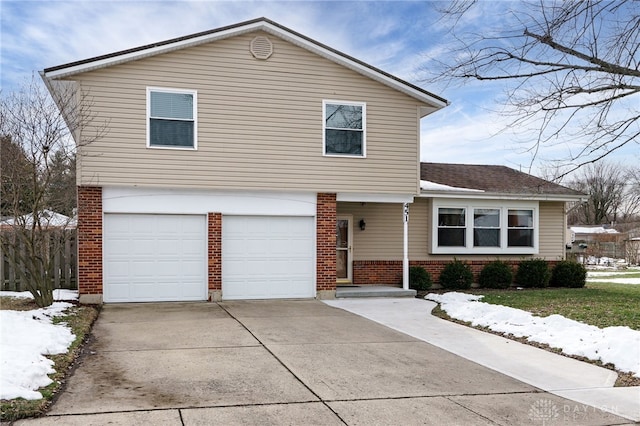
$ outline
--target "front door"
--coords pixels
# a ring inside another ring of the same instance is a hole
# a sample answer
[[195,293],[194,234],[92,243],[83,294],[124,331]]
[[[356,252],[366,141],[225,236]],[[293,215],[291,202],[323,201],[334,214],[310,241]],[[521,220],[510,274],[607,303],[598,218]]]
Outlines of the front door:
[[352,282],[352,216],[338,216],[336,226],[336,274],[338,282],[348,283]]

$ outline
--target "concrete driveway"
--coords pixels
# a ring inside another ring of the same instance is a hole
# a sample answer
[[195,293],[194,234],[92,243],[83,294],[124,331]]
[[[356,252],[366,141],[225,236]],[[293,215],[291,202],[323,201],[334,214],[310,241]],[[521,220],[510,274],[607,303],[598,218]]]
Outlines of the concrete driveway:
[[628,420],[588,407],[579,413],[558,411],[557,407],[576,407],[575,403],[550,394],[409,336],[340,309],[315,301],[241,301],[217,303],[106,304],[94,327],[89,352],[68,382],[67,386],[46,417],[23,423],[78,425],[99,424],[132,425],[284,424],[353,425],[391,424],[475,425],[556,424],[597,425],[626,424]]

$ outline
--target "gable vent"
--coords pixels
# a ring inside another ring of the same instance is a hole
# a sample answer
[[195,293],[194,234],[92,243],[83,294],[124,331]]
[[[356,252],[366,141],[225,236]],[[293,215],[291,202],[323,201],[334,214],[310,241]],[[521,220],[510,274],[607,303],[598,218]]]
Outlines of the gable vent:
[[273,45],[271,41],[265,36],[256,36],[251,42],[250,46],[250,50],[253,56],[257,59],[265,60],[269,58],[273,53]]

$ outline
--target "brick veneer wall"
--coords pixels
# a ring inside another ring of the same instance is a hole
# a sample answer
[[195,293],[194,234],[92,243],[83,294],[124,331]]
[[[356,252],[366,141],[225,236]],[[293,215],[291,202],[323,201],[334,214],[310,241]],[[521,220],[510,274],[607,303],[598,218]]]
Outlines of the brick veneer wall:
[[208,289],[222,291],[222,213],[208,213]]
[[97,294],[103,294],[102,238],[103,238],[102,187],[79,186],[77,191],[78,199],[78,215],[77,234],[78,256],[78,287],[80,295]]
[[[402,261],[353,261],[353,284],[360,285],[402,285]],[[410,261],[410,266],[422,266],[429,272],[434,282],[437,282],[439,276],[446,264],[450,263],[450,260],[433,260],[431,261]],[[464,262],[471,266],[471,269],[474,275],[474,282],[478,282],[478,277],[480,272],[485,265],[494,260],[465,260]],[[515,274],[519,260],[509,260],[508,262],[512,267]],[[558,261],[547,261],[551,269]]]
[[317,217],[316,222],[317,248],[316,252],[317,258],[317,276],[316,291],[332,290],[336,289],[336,194],[319,193],[317,196]]

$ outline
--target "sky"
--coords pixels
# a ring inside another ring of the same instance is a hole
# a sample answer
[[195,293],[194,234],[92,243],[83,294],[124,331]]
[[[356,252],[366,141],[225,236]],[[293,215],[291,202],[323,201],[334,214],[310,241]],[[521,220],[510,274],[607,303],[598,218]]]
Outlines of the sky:
[[[448,100],[449,106],[423,119],[421,123],[421,161],[479,164],[502,164],[522,171],[540,174],[548,160],[564,158],[568,146],[561,144],[541,150],[534,158],[529,149],[537,134],[527,129],[509,127],[510,120],[498,112],[502,107],[498,100],[503,95],[504,83],[472,82],[459,87],[425,83],[425,69],[428,58],[450,55],[448,34],[436,9],[443,5],[442,1],[243,1],[165,1],[159,0],[137,1],[110,0],[106,1],[60,0],[37,1],[27,0],[0,0],[0,75],[3,94],[17,90],[23,82],[42,69],[117,51],[225,26],[260,17],[265,17],[419,86]],[[468,15],[465,25],[478,31],[499,27],[505,18],[500,12],[502,2],[483,2],[482,13]],[[640,150],[636,144],[620,151],[611,160],[636,165],[640,159]]]

